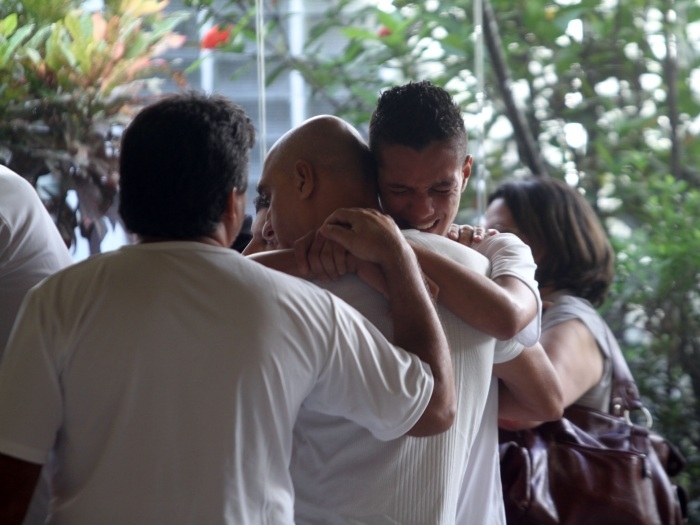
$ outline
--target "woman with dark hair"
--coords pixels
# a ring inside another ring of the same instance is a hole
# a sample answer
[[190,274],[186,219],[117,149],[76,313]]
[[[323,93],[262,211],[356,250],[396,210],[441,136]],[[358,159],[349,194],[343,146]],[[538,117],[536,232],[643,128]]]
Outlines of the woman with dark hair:
[[[610,364],[611,346],[616,344],[608,326],[595,309],[603,303],[614,276],[614,251],[594,210],[580,193],[565,183],[555,179],[540,177],[527,180],[503,183],[489,198],[489,204],[486,214],[486,226],[503,232],[514,233],[530,246],[537,266],[536,276],[543,302],[542,332],[540,341],[558,374],[563,391],[564,407],[575,404],[609,412],[612,369]],[[539,422],[501,421],[501,426],[511,429],[535,427]]]

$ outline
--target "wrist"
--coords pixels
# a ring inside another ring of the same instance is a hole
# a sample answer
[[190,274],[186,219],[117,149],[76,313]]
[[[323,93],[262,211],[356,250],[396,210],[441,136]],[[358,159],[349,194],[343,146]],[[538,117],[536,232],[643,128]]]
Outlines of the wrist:
[[401,273],[406,272],[418,267],[418,262],[414,251],[405,239],[400,239],[397,244],[382,251],[384,255],[383,260],[378,262],[383,271],[388,275],[401,275]]

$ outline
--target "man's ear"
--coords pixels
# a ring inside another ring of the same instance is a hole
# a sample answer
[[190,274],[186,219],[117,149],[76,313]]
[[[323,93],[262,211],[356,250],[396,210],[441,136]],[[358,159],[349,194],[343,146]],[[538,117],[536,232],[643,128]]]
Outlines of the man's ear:
[[229,231],[233,233],[234,240],[241,228],[245,217],[245,211],[246,195],[245,191],[240,192],[234,187],[229,194],[226,201],[226,205],[223,216],[225,225]]
[[461,191],[464,192],[467,186],[468,180],[471,174],[473,159],[472,155],[467,155],[462,168],[463,178]]
[[295,163],[294,185],[301,199],[309,198],[312,195],[315,188],[316,180],[316,175],[313,168],[313,165],[308,161],[301,159]]

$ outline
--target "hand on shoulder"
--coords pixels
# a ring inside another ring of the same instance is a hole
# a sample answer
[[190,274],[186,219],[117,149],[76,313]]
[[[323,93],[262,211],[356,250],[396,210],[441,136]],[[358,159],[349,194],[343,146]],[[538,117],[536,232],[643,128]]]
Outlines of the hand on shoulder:
[[487,237],[495,235],[499,233],[499,231],[494,229],[487,229],[477,226],[452,224],[449,229],[447,234],[448,238],[466,246],[470,247],[483,241]]

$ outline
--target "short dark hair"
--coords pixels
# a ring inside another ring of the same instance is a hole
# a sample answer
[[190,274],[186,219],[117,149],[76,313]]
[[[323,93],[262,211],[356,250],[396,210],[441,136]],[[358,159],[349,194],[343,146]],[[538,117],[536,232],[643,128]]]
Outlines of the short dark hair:
[[401,145],[419,151],[430,145],[434,141],[452,141],[459,154],[466,157],[467,149],[467,135],[461,110],[452,97],[446,90],[427,81],[420,81],[394,87],[381,93],[376,107],[372,115],[369,127],[369,147],[379,162],[381,162],[381,147],[385,145]]
[[500,185],[488,198],[489,203],[498,198],[503,199],[521,233],[532,246],[543,247],[536,273],[536,278],[540,286],[550,286],[557,290],[566,290],[589,301],[595,306],[599,306],[604,302],[614,277],[614,251],[596,212],[581,193],[562,181],[548,177],[533,177],[527,180],[507,182]]
[[141,110],[126,129],[122,138],[120,156],[120,214],[127,228],[137,235],[179,239],[190,239],[212,233],[221,220],[228,196],[234,188],[239,192],[246,192],[249,164],[249,152],[255,142],[255,130],[250,119],[241,107],[221,96],[189,91],[166,97]]

